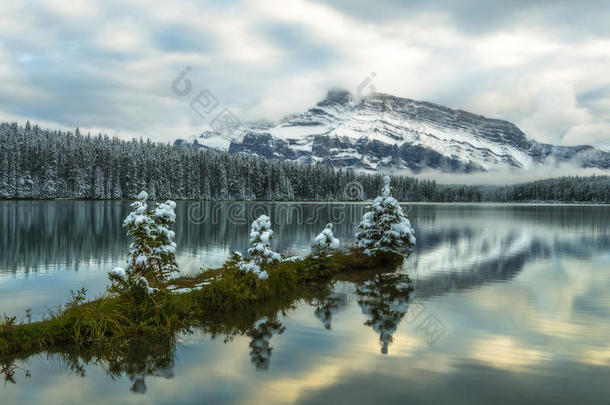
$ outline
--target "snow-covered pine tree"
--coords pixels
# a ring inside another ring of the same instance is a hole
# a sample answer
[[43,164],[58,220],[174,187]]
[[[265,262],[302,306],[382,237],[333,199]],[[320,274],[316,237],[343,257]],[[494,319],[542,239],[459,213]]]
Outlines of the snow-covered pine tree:
[[8,198],[12,197],[12,193],[10,192],[9,169],[9,165],[8,161],[7,154],[0,150],[0,198]]
[[128,229],[128,235],[132,237],[133,241],[130,247],[130,256],[129,267],[136,272],[139,267],[143,267],[148,263],[148,259],[152,254],[151,239],[151,229],[154,223],[150,215],[147,201],[148,195],[144,190],[137,196],[138,200],[131,204],[132,210],[124,220],[123,226]]
[[261,215],[251,225],[250,239],[249,240],[252,247],[248,249],[248,254],[253,258],[255,263],[259,265],[280,260],[281,256],[276,252],[272,251],[270,248],[270,244],[273,235],[273,231],[271,228],[271,222],[269,217],[265,215]]
[[144,190],[138,194],[137,200],[131,204],[132,210],[128,215],[123,222],[123,227],[127,228],[127,233],[132,239],[130,246],[128,263],[126,271],[119,267],[113,269],[110,273],[110,280],[130,289],[145,283],[148,287],[148,278],[153,278],[152,261],[153,250],[152,245],[154,243],[151,233],[154,223],[147,203],[148,195]]
[[206,177],[204,179],[201,198],[203,200],[211,200],[211,191],[209,179]]
[[41,188],[40,196],[43,198],[54,198],[57,192],[57,188],[54,174],[50,168],[48,168],[45,175],[44,181]]
[[137,195],[138,200],[130,205],[133,209],[125,219],[122,225],[128,229],[128,234],[133,240],[130,246],[128,265],[126,270],[122,273],[120,268],[113,270],[110,278],[117,281],[121,279],[129,284],[130,282],[145,288],[148,292],[152,292],[148,282],[157,283],[165,281],[171,273],[178,271],[175,255],[175,244],[173,240],[175,233],[168,228],[175,222],[174,202],[169,200],[157,206],[154,210],[149,210],[147,201],[148,195],[144,190]]
[[218,166],[218,200],[229,200],[230,197],[227,174],[226,171],[225,166]]
[[[9,166],[8,185],[8,191],[9,197],[15,197],[18,193],[18,188],[17,169],[18,165],[15,161],[9,162]],[[19,153],[15,153],[16,156],[19,157]]]
[[323,255],[328,254],[329,250],[334,250],[339,248],[340,244],[339,239],[335,238],[333,232],[332,233],[333,223],[328,223],[323,231],[318,234],[314,240],[314,243],[312,247],[314,251],[317,255]]
[[122,198],[122,191],[121,187],[120,178],[117,177],[114,181],[114,184],[112,190],[112,198],[118,199]]
[[390,176],[383,176],[384,185],[382,191],[382,195],[377,197],[372,204],[365,208],[365,213],[356,233],[357,247],[364,249],[365,254],[372,255],[381,252],[391,252],[403,255],[409,254],[412,250],[416,242],[414,231],[396,199],[390,196]]
[[99,166],[94,169],[94,178],[92,190],[93,198],[96,199],[105,199],[104,180],[104,175],[101,168]]
[[34,183],[28,171],[21,175],[18,179],[18,186],[19,188],[17,196],[20,198],[34,198]]

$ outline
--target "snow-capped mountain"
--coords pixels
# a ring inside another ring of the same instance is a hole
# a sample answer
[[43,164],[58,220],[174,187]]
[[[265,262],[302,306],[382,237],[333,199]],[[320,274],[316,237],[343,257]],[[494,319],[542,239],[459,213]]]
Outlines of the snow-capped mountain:
[[254,154],[269,158],[288,159],[308,163],[322,162],[333,166],[363,170],[394,170],[409,169],[416,173],[427,168],[446,172],[464,172],[487,171],[504,167],[530,169],[543,165],[570,162],[579,167],[610,169],[610,153],[587,146],[564,147],[540,143],[528,138],[520,129],[510,122],[489,118],[427,102],[417,101],[380,93],[357,99],[344,90],[331,90],[325,99],[304,113],[288,117],[278,123],[261,122],[243,125],[229,134],[209,131],[187,140],[177,139],[175,145],[191,145],[236,153]]

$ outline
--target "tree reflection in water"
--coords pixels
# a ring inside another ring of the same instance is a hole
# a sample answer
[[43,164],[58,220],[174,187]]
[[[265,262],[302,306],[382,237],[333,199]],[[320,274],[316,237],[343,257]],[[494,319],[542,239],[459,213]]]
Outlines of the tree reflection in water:
[[408,310],[410,293],[413,291],[409,277],[404,274],[381,274],[375,275],[372,279],[358,284],[356,292],[359,297],[358,302],[364,314],[370,317],[364,324],[372,327],[375,332],[379,333],[380,337],[381,353],[387,355],[389,346],[392,341],[392,335],[396,330],[400,322]]
[[269,367],[270,359],[273,349],[270,345],[270,340],[274,334],[282,334],[286,328],[276,319],[268,319],[264,316],[254,324],[251,330],[245,334],[251,338],[250,346],[250,352],[251,362],[255,364],[257,370],[267,370]]
[[[29,378],[30,372],[21,366],[31,357],[43,355],[50,360],[61,363],[68,372],[85,378],[87,366],[100,366],[113,381],[127,377],[132,383],[130,390],[135,393],[145,394],[147,390],[146,378],[151,376],[169,379],[174,377],[176,346],[179,336],[168,336],[160,332],[149,336],[140,336],[111,344],[82,347],[60,348],[44,352],[33,351],[6,358],[0,358],[0,371],[6,383],[16,383],[19,372]],[[273,349],[270,344],[271,337],[284,333],[286,328],[279,319],[303,301],[315,308],[314,315],[330,331],[333,317],[347,300],[346,293],[334,293],[332,282],[311,285],[297,294],[269,301],[257,306],[250,307],[231,318],[196,320],[183,330],[183,334],[199,333],[214,339],[221,339],[226,343],[232,341],[235,336],[249,336],[250,360],[260,370],[268,370]],[[364,323],[380,333],[382,353],[386,353],[392,334],[407,310],[409,295],[412,289],[408,276],[395,274],[381,274],[367,281],[356,284],[356,292],[359,297],[358,304],[362,307],[363,313],[372,317]]]
[[345,304],[347,300],[346,294],[342,293],[334,293],[329,296],[311,303],[309,304],[316,307],[314,314],[317,319],[319,319],[327,330],[331,330],[332,319],[334,315],[338,312],[340,306]]

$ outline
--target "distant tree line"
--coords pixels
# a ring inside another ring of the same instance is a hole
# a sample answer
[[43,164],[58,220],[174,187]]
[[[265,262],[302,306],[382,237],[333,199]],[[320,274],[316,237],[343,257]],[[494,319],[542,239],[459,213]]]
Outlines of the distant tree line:
[[[178,147],[167,144],[138,140],[126,141],[104,135],[82,135],[78,129],[73,132],[42,129],[28,122],[24,127],[14,123],[0,123],[0,199],[46,199],[55,198],[78,199],[134,199],[141,190],[147,190],[151,199],[258,200],[357,200],[375,198],[383,183],[381,174],[358,173],[317,164],[307,165],[288,161],[270,160],[250,155],[235,155],[203,149]],[[513,186],[485,188],[474,186],[439,185],[434,181],[417,179],[405,176],[392,176],[393,196],[402,201],[520,201],[533,200],[609,202],[608,176],[597,176],[585,178],[572,177],[542,181]]]
[[484,200],[490,201],[507,202],[518,202],[527,201],[534,202],[538,201],[551,202],[579,202],[610,203],[610,176],[604,175],[584,176],[568,176],[530,182],[522,184],[493,187],[486,189],[484,193]]

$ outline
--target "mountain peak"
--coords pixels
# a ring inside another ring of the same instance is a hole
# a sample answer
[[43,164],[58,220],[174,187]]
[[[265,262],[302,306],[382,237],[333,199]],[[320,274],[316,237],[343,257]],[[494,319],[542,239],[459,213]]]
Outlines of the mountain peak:
[[355,99],[350,92],[344,89],[340,88],[333,88],[328,91],[325,99],[317,104],[324,103],[347,104]]
[[[414,172],[425,170],[452,172],[492,171],[504,167],[519,169],[532,169],[545,164],[567,162],[583,167],[610,169],[610,153],[589,147],[565,147],[542,144],[530,139],[514,123],[490,118],[428,102],[418,101],[382,93],[372,93],[358,99],[344,89],[336,88],[328,91],[326,98],[304,113],[291,116],[274,125],[244,125],[238,136],[205,133],[197,139],[197,146],[223,150],[233,153],[255,154],[269,158],[296,160],[303,163],[320,163],[338,167],[369,171],[409,169]],[[195,144],[195,142],[177,140],[176,144]]]

